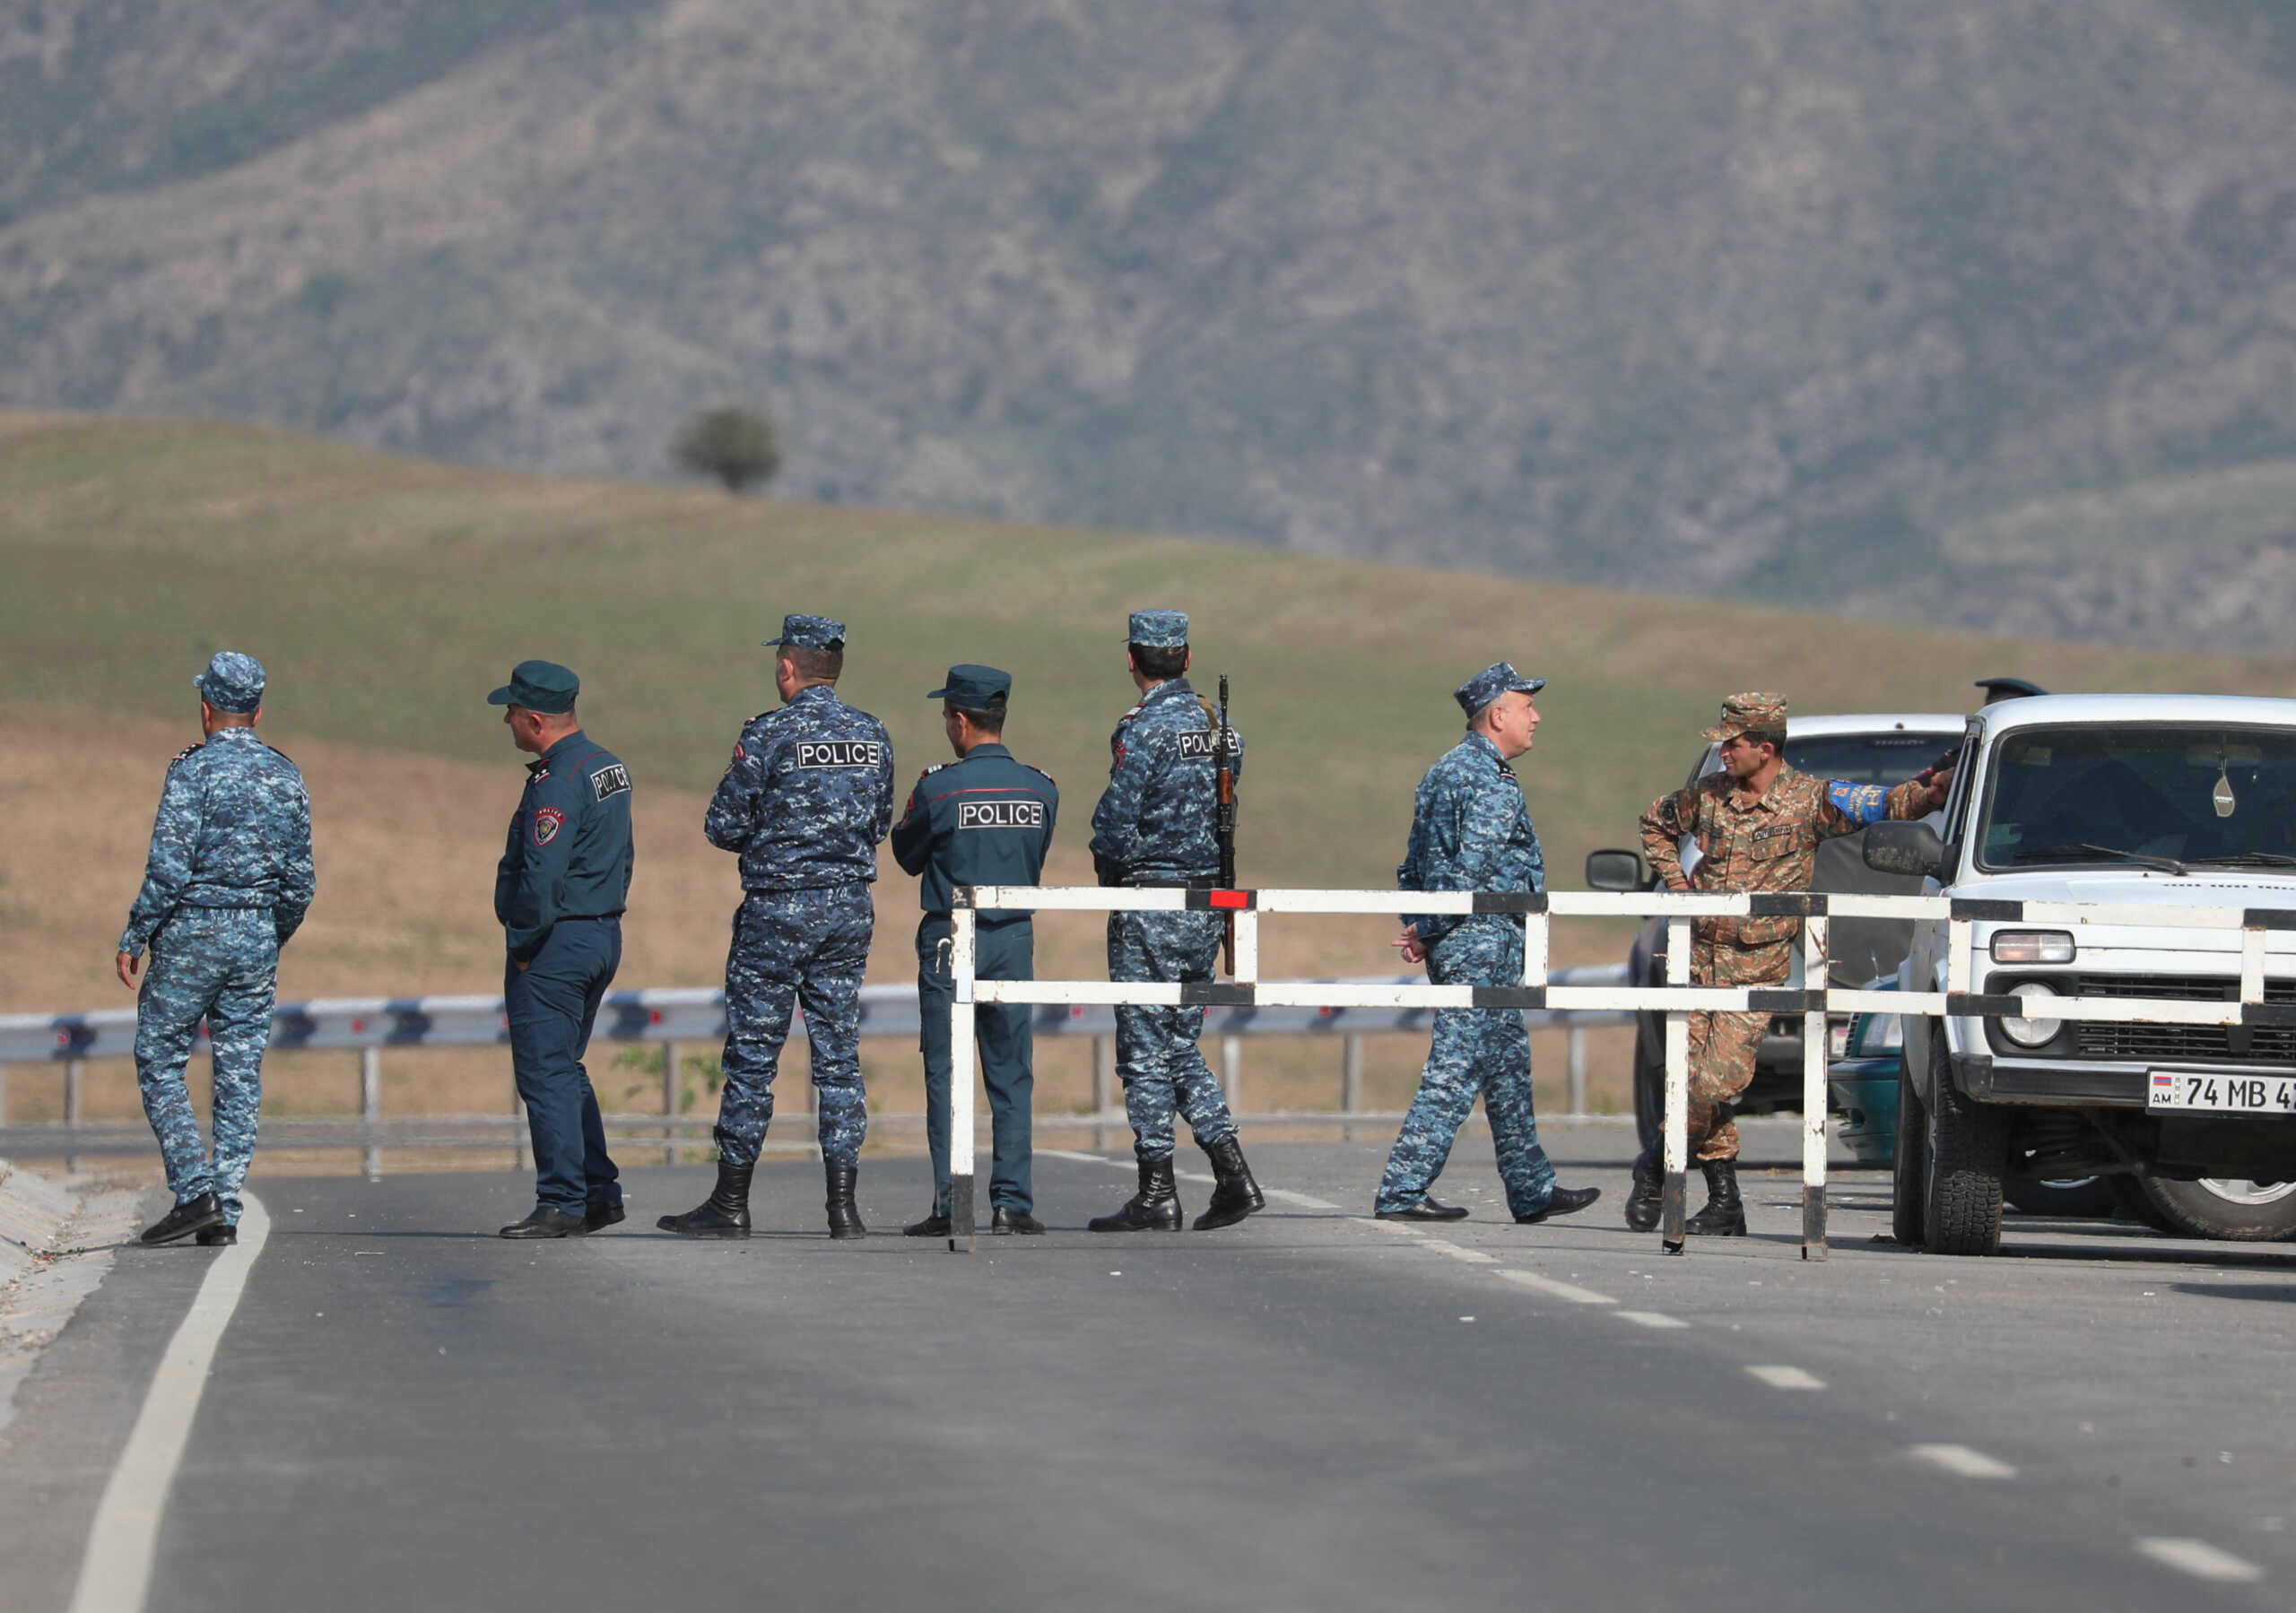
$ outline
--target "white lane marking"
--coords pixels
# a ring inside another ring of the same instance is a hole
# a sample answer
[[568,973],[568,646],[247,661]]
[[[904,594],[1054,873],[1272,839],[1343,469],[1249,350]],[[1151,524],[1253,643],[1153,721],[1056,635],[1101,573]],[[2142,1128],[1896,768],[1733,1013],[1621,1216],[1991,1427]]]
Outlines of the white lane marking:
[[1657,1330],[1686,1329],[1691,1325],[1686,1322],[1661,1313],[1622,1310],[1613,1314],[1619,1318],[1644,1327]]
[[2224,1583],[2251,1583],[2262,1578],[2263,1571],[2257,1565],[2200,1539],[2185,1538],[2143,1538],[2135,1542],[2139,1552],[2162,1565],[2205,1580]]
[[1483,1264],[1498,1264],[1497,1258],[1486,1253],[1438,1239],[1428,1239],[1424,1245],[1448,1257],[1468,1263]]
[[1820,1391],[1826,1387],[1824,1382],[1799,1366],[1776,1365],[1747,1366],[1745,1370],[1759,1380],[1776,1389],[1796,1391]]
[[1618,1303],[1611,1296],[1534,1272],[1509,1268],[1497,1270],[1492,1275],[1557,1298],[1584,1305],[1613,1305]]
[[[1328,1211],[1338,1210],[1341,1206],[1314,1196],[1292,1191],[1263,1186],[1261,1191],[1265,1198],[1308,1209]],[[1084,1163],[1098,1164],[1121,1169],[1132,1168],[1133,1161],[1085,1152],[1038,1147],[1033,1151],[1039,1155]],[[1216,1176],[1202,1173],[1176,1171],[1176,1179],[1196,1184],[1216,1184]]]
[[215,1255],[188,1312],[165,1349],[127,1440],[101,1497],[86,1545],[69,1613],[142,1613],[149,1594],[157,1537],[170,1491],[181,1460],[218,1345],[243,1295],[249,1272],[267,1237],[271,1220],[257,1197],[246,1192],[238,1243]]
[[2013,1466],[1967,1445],[1943,1444],[1916,1445],[1909,1448],[1908,1454],[1916,1460],[1926,1462],[1964,1478],[1986,1479],[2007,1479],[2015,1478],[2018,1470]]
[[1359,1224],[1410,1237],[1420,1237],[1424,1236],[1417,1227],[1403,1222],[1378,1219],[1375,1217],[1352,1218]]

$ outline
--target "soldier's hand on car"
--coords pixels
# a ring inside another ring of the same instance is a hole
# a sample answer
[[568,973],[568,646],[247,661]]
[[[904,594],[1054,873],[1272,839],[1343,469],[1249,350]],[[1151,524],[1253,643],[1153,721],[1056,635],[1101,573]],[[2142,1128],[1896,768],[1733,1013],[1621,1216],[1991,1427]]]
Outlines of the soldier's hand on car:
[[116,967],[118,976],[123,984],[133,990],[138,985],[135,977],[140,965],[140,958],[136,955],[123,951],[117,954]]
[[1933,810],[1942,808],[1949,797],[1956,771],[1952,766],[1945,766],[1927,776],[1928,802]]
[[1426,957],[1426,950],[1414,924],[1405,929],[1392,945],[1400,950],[1405,961],[1415,964],[1423,962]]

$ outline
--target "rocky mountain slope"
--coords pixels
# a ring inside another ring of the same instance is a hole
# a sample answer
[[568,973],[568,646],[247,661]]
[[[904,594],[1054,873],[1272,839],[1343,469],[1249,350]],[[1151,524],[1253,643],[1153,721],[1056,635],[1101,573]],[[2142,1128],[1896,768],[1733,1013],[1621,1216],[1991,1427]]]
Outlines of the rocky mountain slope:
[[477,463],[659,474],[679,418],[726,397],[765,403],[783,424],[786,490],[809,497],[1227,535],[1270,543],[1731,596],[1830,602],[2027,632],[2232,646],[2272,644],[2296,585],[2296,11],[2274,0],[1669,0],[1628,6],[1528,0],[275,0],[154,9],[136,0],[17,0],[0,18],[0,402],[257,416]]

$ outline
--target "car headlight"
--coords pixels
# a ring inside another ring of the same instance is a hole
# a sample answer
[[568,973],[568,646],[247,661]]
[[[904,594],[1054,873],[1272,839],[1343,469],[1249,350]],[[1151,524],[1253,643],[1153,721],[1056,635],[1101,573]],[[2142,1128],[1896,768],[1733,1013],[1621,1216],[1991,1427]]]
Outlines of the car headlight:
[[2063,964],[2074,961],[2075,948],[2071,932],[2047,931],[2003,931],[1991,937],[1990,954],[1994,962],[2007,964]]
[[2036,982],[2016,986],[2011,993],[2027,1009],[2022,1016],[2004,1016],[1999,1021],[2003,1036],[2022,1046],[2036,1048],[2045,1045],[2059,1036],[2065,1022],[2061,1019],[2044,1017],[2039,1012],[2059,995],[2052,987]]

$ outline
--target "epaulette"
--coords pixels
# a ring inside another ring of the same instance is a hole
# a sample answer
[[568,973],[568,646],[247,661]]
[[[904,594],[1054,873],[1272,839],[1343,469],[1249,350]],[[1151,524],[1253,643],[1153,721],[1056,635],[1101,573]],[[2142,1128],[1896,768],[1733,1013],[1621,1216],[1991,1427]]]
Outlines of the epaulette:
[[1053,776],[1042,768],[1023,763],[1020,764],[1030,770],[1036,772],[1049,784],[1057,788],[1057,782]]
[[924,768],[919,775],[919,781],[948,767],[955,764],[952,762],[944,762]]
[[170,767],[189,758],[203,748],[204,741],[188,746],[170,759]]
[[1126,711],[1118,719],[1119,724],[1129,721],[1140,714],[1144,707],[1145,702],[1136,704]]

